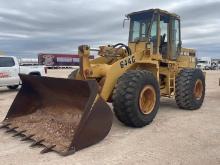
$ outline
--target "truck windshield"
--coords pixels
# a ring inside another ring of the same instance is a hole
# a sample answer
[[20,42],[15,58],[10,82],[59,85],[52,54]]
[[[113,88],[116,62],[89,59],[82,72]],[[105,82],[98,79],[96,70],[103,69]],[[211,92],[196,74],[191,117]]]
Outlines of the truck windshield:
[[205,61],[198,61],[198,63],[204,63],[205,64],[209,62]]
[[149,29],[150,27],[153,14],[140,14],[142,15],[137,15],[131,16],[130,30],[129,41],[130,42],[147,41],[148,41],[149,37]]
[[0,57],[0,67],[11,67],[15,65],[15,63],[13,59],[14,58],[8,57]]

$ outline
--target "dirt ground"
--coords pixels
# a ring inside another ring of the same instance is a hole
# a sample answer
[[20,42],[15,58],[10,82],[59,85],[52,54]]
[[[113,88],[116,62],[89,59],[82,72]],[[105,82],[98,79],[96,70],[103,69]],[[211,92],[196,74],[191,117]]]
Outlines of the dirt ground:
[[[207,74],[206,89],[207,87],[205,100],[202,108],[196,111],[188,111],[178,109],[173,99],[161,99],[161,105],[158,113],[153,123],[150,125],[140,129],[136,129],[127,127],[121,124],[115,117],[112,128],[109,134],[104,140],[97,144],[77,152],[73,155],[65,157],[59,156],[56,152],[51,152],[43,155],[39,153],[43,148],[41,147],[29,148],[30,141],[20,141],[21,137],[12,137],[12,134],[7,133],[3,130],[0,130],[0,165],[17,164],[87,164],[91,165],[96,164],[104,165],[102,164],[140,164],[159,165],[163,164],[200,165],[215,165],[220,164],[220,86],[218,86],[218,80],[220,77],[220,71],[208,71]],[[18,91],[10,91],[5,88],[0,88],[0,120],[3,120],[17,92]],[[65,77],[69,74],[71,70],[49,70],[48,76]]]

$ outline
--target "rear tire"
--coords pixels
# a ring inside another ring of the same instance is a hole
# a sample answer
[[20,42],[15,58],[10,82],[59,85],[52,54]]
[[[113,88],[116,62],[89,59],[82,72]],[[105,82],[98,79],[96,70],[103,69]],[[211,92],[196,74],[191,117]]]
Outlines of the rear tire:
[[[152,122],[156,115],[159,108],[160,97],[160,93],[159,86],[157,80],[151,72],[142,70],[133,70],[125,73],[119,78],[114,90],[113,95],[113,105],[115,114],[118,119],[123,123],[128,126],[135,127],[142,127]],[[142,98],[143,97],[145,102],[143,103],[144,107],[146,106],[148,111],[142,111],[146,109],[142,107]],[[142,97],[143,92],[144,91],[145,93],[145,89],[149,89],[150,90],[146,92],[146,98],[144,94]],[[154,100],[151,102],[152,98]],[[153,97],[148,97],[151,96]]]
[[73,71],[68,75],[68,79],[75,79],[78,72],[78,69],[77,69]]
[[19,86],[20,85],[14,85],[12,86],[7,86],[8,89],[13,90],[17,89]]
[[200,69],[182,69],[179,73],[176,78],[176,90],[175,99],[177,104],[179,108],[184,109],[191,110],[195,110],[200,108],[203,102],[205,94],[205,77],[203,73]]

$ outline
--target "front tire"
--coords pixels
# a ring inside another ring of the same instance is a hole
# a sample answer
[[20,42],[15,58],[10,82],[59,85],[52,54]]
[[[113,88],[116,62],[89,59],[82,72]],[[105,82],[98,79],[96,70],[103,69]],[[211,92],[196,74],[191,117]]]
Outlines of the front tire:
[[119,78],[114,90],[113,95],[113,105],[115,114],[118,119],[123,123],[128,126],[135,127],[142,127],[146,125],[151,123],[155,117],[159,108],[160,97],[160,93],[159,86],[157,80],[151,72],[143,70],[133,70],[125,73]]
[[176,92],[175,99],[177,104],[179,108],[184,109],[190,110],[194,110],[198,109],[202,106],[205,95],[205,77],[203,73],[200,69],[182,69],[179,73],[176,78],[176,83],[175,81],[176,87]]

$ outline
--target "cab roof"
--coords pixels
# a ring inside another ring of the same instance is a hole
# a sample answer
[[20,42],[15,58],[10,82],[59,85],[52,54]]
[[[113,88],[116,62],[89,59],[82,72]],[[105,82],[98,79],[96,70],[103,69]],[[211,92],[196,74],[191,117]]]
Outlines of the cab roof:
[[167,11],[159,9],[148,9],[150,10],[145,10],[134,12],[132,12],[132,13],[125,15],[129,18],[135,15],[143,14],[147,13],[145,14],[151,14],[155,12],[158,13],[171,16],[176,18],[179,19],[180,19],[180,16],[174,13],[170,13]]

